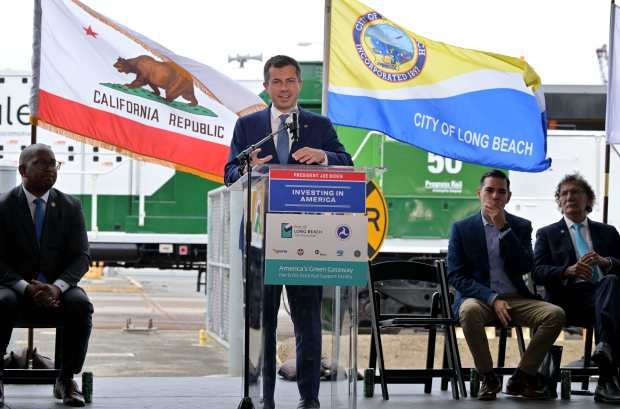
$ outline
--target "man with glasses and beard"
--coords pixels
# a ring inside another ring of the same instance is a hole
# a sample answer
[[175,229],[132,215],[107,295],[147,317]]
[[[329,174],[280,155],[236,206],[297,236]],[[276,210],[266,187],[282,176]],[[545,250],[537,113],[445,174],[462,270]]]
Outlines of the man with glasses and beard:
[[[22,184],[0,196],[0,351],[4,357],[15,324],[21,316],[44,321],[49,318],[61,319],[63,323],[62,332],[63,344],[60,374],[54,386],[54,396],[68,406],[80,407],[85,405],[84,397],[72,377],[80,372],[85,359],[92,325],[93,307],[86,294],[77,284],[89,268],[90,260],[88,242],[81,206],[78,200],[53,188],[60,165],[50,147],[43,144],[33,144],[23,149],[18,160]],[[0,407],[4,404],[3,382],[0,375]]]

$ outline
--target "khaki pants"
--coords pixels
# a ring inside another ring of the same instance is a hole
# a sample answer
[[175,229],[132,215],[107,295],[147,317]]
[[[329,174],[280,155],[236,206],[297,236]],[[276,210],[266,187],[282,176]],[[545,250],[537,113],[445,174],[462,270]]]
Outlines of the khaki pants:
[[[513,324],[531,328],[534,333],[519,364],[519,368],[524,372],[532,375],[536,373],[545,355],[556,339],[565,324],[565,314],[562,308],[546,302],[517,296],[501,296],[511,307],[509,312]],[[494,368],[485,331],[485,326],[500,322],[493,307],[475,298],[466,298],[459,310],[459,316],[464,335],[474,360],[477,371],[482,374],[489,372]]]

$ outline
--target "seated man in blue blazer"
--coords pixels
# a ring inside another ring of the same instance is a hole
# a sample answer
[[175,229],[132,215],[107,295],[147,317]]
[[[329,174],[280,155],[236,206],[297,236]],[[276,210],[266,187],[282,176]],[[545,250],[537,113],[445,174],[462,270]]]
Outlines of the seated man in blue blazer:
[[533,264],[531,241],[532,227],[529,221],[505,212],[504,208],[511,196],[509,179],[503,171],[493,170],[482,175],[478,192],[481,205],[480,212],[455,223],[450,236],[448,255],[448,280],[458,291],[454,306],[455,312],[459,317],[467,343],[482,381],[479,396],[480,400],[493,400],[501,389],[500,382],[493,370],[493,365],[484,326],[498,322],[505,326],[511,323],[537,329],[516,370],[507,383],[506,394],[538,399],[547,397],[543,383],[537,372],[542,361],[563,327],[566,316],[561,308],[537,299],[528,289],[522,276],[532,270]]
[[534,276],[536,283],[545,286],[545,295],[547,300],[562,307],[566,313],[568,322],[574,325],[584,326],[595,325],[597,344],[592,358],[601,371],[594,398],[597,401],[620,404],[620,388],[614,380],[617,376],[620,361],[620,282],[617,278],[620,273],[620,236],[613,226],[590,220],[587,216],[592,210],[595,199],[594,191],[585,179],[578,174],[572,174],[564,177],[556,187],[555,198],[563,216],[559,221],[542,228],[537,233],[534,256],[535,265]]
[[[339,140],[329,119],[297,107],[297,103],[302,84],[301,70],[297,61],[288,56],[278,55],[269,59],[264,66],[264,86],[272,101],[272,105],[261,111],[239,118],[235,127],[228,162],[225,167],[225,183],[229,186],[248,170],[234,159],[239,153],[265,136],[282,128],[294,112],[298,113],[299,123],[299,137],[295,141],[285,128],[275,136],[275,141],[269,141],[251,155],[251,165],[270,164],[340,165],[353,166],[351,158]],[[287,292],[296,338],[296,361],[297,383],[301,399],[297,408],[320,408],[318,394],[319,390],[321,351],[321,320],[320,315],[322,286],[287,286]],[[264,328],[263,409],[273,409],[275,405],[274,398],[277,313],[279,308],[282,286],[267,285],[264,289],[263,324]]]

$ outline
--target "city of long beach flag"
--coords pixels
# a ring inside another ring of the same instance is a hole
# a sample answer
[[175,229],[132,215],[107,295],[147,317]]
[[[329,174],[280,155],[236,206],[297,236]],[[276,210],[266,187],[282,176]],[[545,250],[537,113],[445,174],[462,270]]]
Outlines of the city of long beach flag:
[[546,119],[543,96],[538,75],[524,60],[497,54],[461,48],[428,39],[400,27],[368,7],[354,0],[332,0],[330,28],[327,115],[337,124],[380,131],[396,139],[440,155],[488,166],[526,171],[543,171],[550,166],[550,159],[546,159]]
[[208,66],[178,55],[138,33],[103,16],[77,0],[37,0],[35,4],[33,83],[31,110],[38,126],[96,145],[109,148],[142,159],[157,162],[216,181],[221,181],[235,122],[239,116],[264,108],[262,100],[235,82]]
[[611,5],[610,32],[610,52],[607,96],[606,131],[609,144],[620,144],[620,107],[619,103],[620,93],[618,89],[618,84],[620,80],[620,61],[614,61],[620,57],[620,19],[618,19],[618,7],[613,1]]

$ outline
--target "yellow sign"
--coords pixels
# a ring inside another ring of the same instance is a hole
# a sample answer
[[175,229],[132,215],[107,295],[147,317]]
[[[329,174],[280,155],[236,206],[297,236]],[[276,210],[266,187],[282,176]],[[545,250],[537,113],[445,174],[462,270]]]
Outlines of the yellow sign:
[[375,181],[369,180],[366,186],[366,205],[368,220],[368,254],[369,260],[374,259],[378,253],[385,239],[387,233],[388,217],[387,205],[384,196]]

